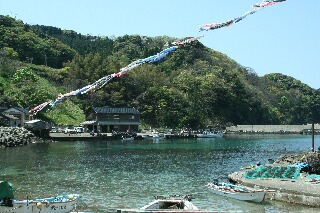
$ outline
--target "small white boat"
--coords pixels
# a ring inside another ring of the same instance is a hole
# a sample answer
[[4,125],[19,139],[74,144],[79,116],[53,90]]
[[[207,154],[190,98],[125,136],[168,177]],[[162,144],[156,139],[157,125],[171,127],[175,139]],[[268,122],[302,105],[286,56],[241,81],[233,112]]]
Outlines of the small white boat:
[[179,199],[180,198],[174,198],[170,197],[168,198],[161,196],[155,196],[156,200],[141,208],[141,209],[148,210],[159,210],[163,209],[167,210],[170,209],[177,210],[175,209],[192,210],[198,210],[198,208],[191,203],[191,195],[187,195],[183,197]]
[[191,213],[195,212],[200,213],[210,213],[210,211],[203,211],[199,210],[196,206],[191,203],[191,195],[187,195],[183,197],[182,197],[178,195],[176,196],[165,197],[163,196],[155,196],[156,200],[139,209],[129,209],[117,210],[117,213],[143,213],[141,212],[148,213],[154,212],[161,213],[176,212]]
[[211,192],[220,195],[239,200],[246,201],[257,202],[261,202],[264,200],[265,196],[265,190],[257,189],[255,189],[243,186],[235,185],[227,183],[220,183],[216,181],[212,183],[207,184],[207,185]]
[[125,141],[129,141],[134,140],[134,137],[122,137],[122,140]]
[[223,132],[217,131],[219,132],[213,132],[209,130],[204,130],[202,134],[196,134],[197,138],[222,138],[223,136]]
[[137,135],[143,138],[144,139],[160,139],[165,137],[161,137],[160,134],[150,133],[152,134],[147,134]]
[[144,138],[140,135],[135,135],[137,136],[132,136],[126,137],[122,136],[122,140],[124,141],[139,140],[143,140]]
[[70,212],[75,209],[76,201],[79,197],[79,195],[75,194],[60,195],[52,197],[39,199],[35,199],[13,200],[13,191],[12,186],[9,182],[5,181],[0,181],[0,212],[21,213],[34,213],[38,212],[45,213],[65,213]]
[[160,134],[158,132],[157,134],[153,134],[152,137],[155,138],[161,138]]
[[11,200],[13,201],[8,203],[8,202],[0,204],[0,212],[23,213],[33,213],[37,212],[46,213],[65,213],[70,212],[75,208],[76,200],[79,196],[74,194],[69,194],[67,195],[61,195],[47,198],[30,200],[27,199],[23,200]]

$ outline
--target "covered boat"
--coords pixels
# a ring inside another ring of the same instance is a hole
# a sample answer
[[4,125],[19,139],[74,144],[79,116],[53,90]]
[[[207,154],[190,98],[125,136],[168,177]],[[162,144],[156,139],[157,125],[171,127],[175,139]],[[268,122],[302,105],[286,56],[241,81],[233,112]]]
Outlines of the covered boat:
[[12,184],[7,181],[0,181],[0,212],[21,213],[33,213],[37,212],[46,213],[62,213],[71,212],[75,207],[76,201],[79,197],[79,195],[75,194],[60,195],[52,197],[45,198],[39,199],[32,199],[16,200],[14,199],[13,190]]
[[211,183],[207,184],[207,185],[211,192],[220,195],[239,200],[257,202],[261,202],[264,200],[265,196],[265,190],[257,189],[255,189],[243,186],[230,184],[231,183],[217,182],[219,181],[214,181]]

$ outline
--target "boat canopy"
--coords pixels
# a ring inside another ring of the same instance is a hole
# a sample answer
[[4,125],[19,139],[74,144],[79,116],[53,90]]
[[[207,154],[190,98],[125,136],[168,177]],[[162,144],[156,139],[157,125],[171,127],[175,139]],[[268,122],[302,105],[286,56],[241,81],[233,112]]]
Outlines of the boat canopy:
[[0,181],[0,200],[5,198],[9,198],[13,199],[14,197],[12,184],[7,181]]

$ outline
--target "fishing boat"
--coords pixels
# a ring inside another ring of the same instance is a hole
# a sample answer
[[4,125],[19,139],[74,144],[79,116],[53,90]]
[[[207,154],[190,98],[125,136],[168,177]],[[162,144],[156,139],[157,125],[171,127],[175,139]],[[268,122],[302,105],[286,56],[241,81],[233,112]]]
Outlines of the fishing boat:
[[65,213],[70,212],[75,209],[76,201],[80,196],[76,194],[72,194],[60,195],[46,198],[38,199],[29,199],[29,198],[21,200],[15,200],[13,194],[12,184],[7,181],[0,181],[0,212],[21,213],[34,213],[38,212],[45,213]]
[[166,209],[166,210],[170,209],[174,209],[193,210],[198,210],[198,208],[191,203],[191,195],[187,195],[181,198],[171,197],[173,196],[166,198],[168,197],[160,196],[155,196],[155,200],[152,202],[141,208],[142,209],[149,210],[153,210]]
[[196,137],[199,138],[222,138],[223,136],[223,132],[218,131],[216,132],[208,130],[203,131],[201,134],[196,134]]
[[211,192],[220,195],[239,200],[246,201],[257,202],[261,202],[264,200],[265,196],[265,190],[257,189],[255,189],[243,186],[230,184],[231,183],[217,182],[219,181],[214,181],[211,183],[207,184],[207,185]]
[[122,136],[122,140],[124,141],[133,140],[143,140],[144,138],[140,135],[136,135],[132,136]]
[[192,196],[191,195],[187,195],[182,197],[179,195],[176,195],[167,197],[163,196],[155,196],[155,200],[146,205],[139,209],[129,209],[117,210],[117,213],[143,213],[141,212],[147,213],[151,213],[155,212],[160,213],[169,213],[179,212],[190,213],[194,212],[201,213],[210,213],[210,211],[203,211],[199,210],[196,206],[191,203]]

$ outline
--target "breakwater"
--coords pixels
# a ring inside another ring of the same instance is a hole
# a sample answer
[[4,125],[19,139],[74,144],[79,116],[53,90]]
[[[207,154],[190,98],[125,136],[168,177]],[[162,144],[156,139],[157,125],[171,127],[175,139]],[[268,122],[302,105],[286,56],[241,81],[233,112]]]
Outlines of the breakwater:
[[35,137],[33,133],[30,131],[22,127],[0,127],[0,148],[9,147],[19,146],[26,145],[29,143],[40,140],[38,139],[40,138]]
[[[226,130],[227,133],[256,133],[260,134],[262,133],[281,134],[311,134],[312,130],[312,124],[307,124],[303,125],[239,125],[227,127]],[[314,126],[315,132],[317,135],[320,131],[320,124],[316,124]]]

